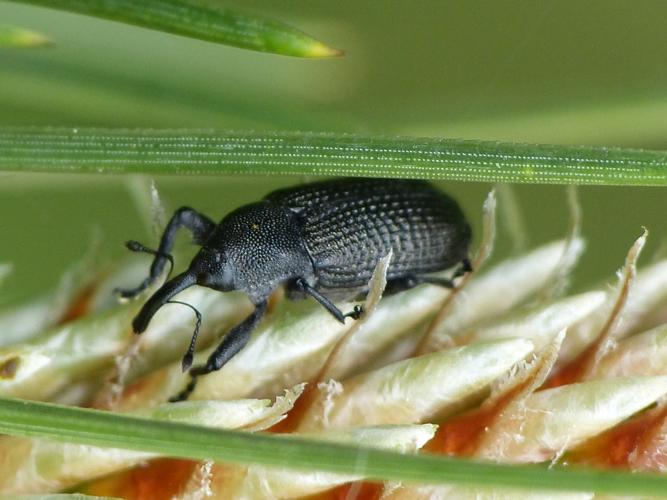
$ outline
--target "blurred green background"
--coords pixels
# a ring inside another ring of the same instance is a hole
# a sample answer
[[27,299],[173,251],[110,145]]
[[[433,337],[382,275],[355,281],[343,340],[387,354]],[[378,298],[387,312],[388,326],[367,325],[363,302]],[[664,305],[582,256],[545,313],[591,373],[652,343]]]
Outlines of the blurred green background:
[[[345,57],[332,60],[304,60],[240,50],[82,16],[0,2],[0,24],[22,26],[45,34],[56,44],[49,49],[0,50],[0,125],[10,125],[249,129],[262,130],[318,130],[376,134],[402,134],[564,144],[586,144],[667,149],[667,34],[665,1],[612,1],[396,2],[247,0],[223,2],[225,6],[277,18],[347,52]],[[16,270],[0,294],[0,305],[22,300],[52,288],[65,268],[85,253],[95,229],[101,230],[104,254],[111,259],[124,254],[123,241],[131,237],[153,244],[122,177],[0,173],[0,261],[13,261]],[[643,225],[652,231],[643,263],[664,249],[666,196],[660,188],[580,188],[588,250],[577,269],[576,288],[611,277]],[[170,210],[186,203],[218,219],[227,211],[274,188],[300,181],[294,178],[161,178],[155,180]],[[563,187],[517,185],[514,189],[529,246],[563,236],[569,221]],[[449,183],[442,186],[461,201],[478,235],[481,204],[489,185]],[[495,259],[511,254],[514,245],[501,218],[500,239]],[[501,196],[500,209],[509,213]]]

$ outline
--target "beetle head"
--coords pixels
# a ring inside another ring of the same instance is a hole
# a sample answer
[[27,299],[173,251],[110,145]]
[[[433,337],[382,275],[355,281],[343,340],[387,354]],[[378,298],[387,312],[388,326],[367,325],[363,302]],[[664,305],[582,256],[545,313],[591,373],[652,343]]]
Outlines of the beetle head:
[[239,290],[245,292],[254,304],[264,300],[281,284],[295,277],[308,277],[313,274],[311,262],[301,236],[301,229],[296,214],[282,207],[264,201],[244,206],[227,215],[213,232],[204,246],[193,260],[189,270],[196,278],[197,284],[223,291]]

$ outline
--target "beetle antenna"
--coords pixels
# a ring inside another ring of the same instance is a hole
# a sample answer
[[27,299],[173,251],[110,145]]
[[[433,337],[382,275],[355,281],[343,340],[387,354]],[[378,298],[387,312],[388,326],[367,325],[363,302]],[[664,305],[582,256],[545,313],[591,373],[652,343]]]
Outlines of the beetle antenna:
[[170,264],[170,268],[166,278],[168,279],[172,272],[174,268],[174,260],[171,254],[149,248],[137,241],[133,240],[129,240],[124,244],[130,251],[135,252],[147,253],[155,256],[164,258],[168,260]]
[[195,327],[190,343],[189,347],[187,351],[182,360],[182,368],[183,372],[188,371],[191,366],[193,362],[193,358],[197,339],[199,332],[202,320],[202,316],[200,312],[191,304],[180,301],[172,300],[168,300],[166,303],[178,304],[186,306],[193,310],[193,311],[196,316],[196,323]]

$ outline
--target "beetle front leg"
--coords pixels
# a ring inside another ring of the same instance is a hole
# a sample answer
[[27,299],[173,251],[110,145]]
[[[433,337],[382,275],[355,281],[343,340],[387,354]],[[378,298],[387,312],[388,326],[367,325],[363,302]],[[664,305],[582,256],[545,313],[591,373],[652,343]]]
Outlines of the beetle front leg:
[[189,372],[191,378],[190,381],[184,390],[169,400],[171,402],[176,402],[186,400],[195,389],[198,377],[218,370],[242,349],[248,342],[252,332],[264,315],[267,309],[267,301],[263,301],[256,305],[255,310],[242,322],[236,326],[226,335],[221,343],[209,357],[205,364],[193,367]]
[[184,227],[188,229],[192,232],[195,243],[202,245],[215,227],[214,222],[204,215],[188,207],[181,207],[174,213],[162,235],[158,250],[153,251],[136,242],[132,241],[127,242],[128,248],[133,251],[146,251],[155,255],[150,269],[149,276],[137,287],[130,289],[118,289],[118,293],[124,298],[131,298],[137,295],[148,287],[159,277],[163,270],[166,263],[171,260],[170,252],[172,248],[176,234],[179,228]]

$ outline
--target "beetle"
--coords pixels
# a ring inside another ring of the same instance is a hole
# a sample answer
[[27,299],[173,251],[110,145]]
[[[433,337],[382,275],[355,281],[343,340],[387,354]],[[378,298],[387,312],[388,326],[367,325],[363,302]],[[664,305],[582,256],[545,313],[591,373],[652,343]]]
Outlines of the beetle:
[[[229,213],[217,225],[206,216],[188,207],[178,208],[163,232],[158,250],[152,250],[135,241],[126,243],[129,250],[152,253],[154,257],[148,277],[136,288],[119,291],[124,298],[134,297],[148,287],[161,275],[167,262],[174,263],[170,253],[178,229],[184,227],[191,231],[195,243],[201,247],[186,271],[165,282],[146,302],[132,323],[135,334],[144,332],[155,313],[181,291],[193,285],[205,286],[223,292],[237,290],[245,292],[256,308],[250,315],[228,333],[203,365],[191,367],[201,315],[191,306],[197,316],[197,325],[182,364],[191,377],[190,384],[171,401],[185,400],[194,389],[197,377],[218,370],[247,344],[251,333],[266,312],[268,298],[280,285],[285,287],[289,299],[311,296],[342,323],[348,316],[356,320],[362,312],[360,306],[345,314],[331,301],[331,294],[364,292],[378,260],[392,251],[393,255],[387,271],[387,289],[389,293],[411,288],[422,283],[453,287],[453,279],[472,270],[468,256],[471,230],[457,202],[425,181],[388,179],[358,179],[352,178],[323,181],[274,191],[260,201],[243,206]],[[427,274],[448,269],[459,264],[451,279]]]

